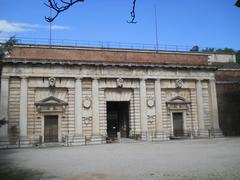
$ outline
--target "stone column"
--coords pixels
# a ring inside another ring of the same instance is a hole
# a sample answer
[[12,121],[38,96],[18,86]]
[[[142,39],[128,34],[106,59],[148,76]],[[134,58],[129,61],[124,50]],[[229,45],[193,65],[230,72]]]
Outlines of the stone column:
[[146,86],[145,79],[141,79],[140,82],[140,107],[141,113],[140,111],[141,125],[141,129],[142,133],[146,133],[148,131],[147,122],[146,101]]
[[19,121],[20,125],[19,123],[20,129],[20,136],[23,137],[27,137],[27,97],[28,85],[28,81],[26,77],[22,77],[21,79],[20,96],[20,123]]
[[205,129],[204,128],[203,110],[203,100],[202,89],[202,85],[201,80],[197,80],[196,86],[197,98],[197,103],[198,119],[198,128],[201,130]]
[[162,105],[161,94],[161,90],[160,79],[156,79],[158,80],[155,80],[155,100],[156,106],[155,104],[156,110],[156,131],[158,132],[163,130],[162,114]]
[[98,135],[100,134],[99,127],[99,102],[98,97],[99,99],[98,86],[98,78],[97,80],[96,78],[92,80],[92,109],[93,117],[92,121],[94,122],[92,122],[93,128],[92,126],[93,130],[93,135]]
[[210,94],[211,110],[211,117],[213,124],[213,128],[216,129],[220,129],[219,126],[218,111],[217,96],[216,92],[216,88],[215,79],[213,80],[209,80],[209,90]]
[[[8,121],[8,105],[9,89],[9,77],[1,77],[1,91],[0,108],[0,118],[5,120]],[[0,131],[0,138],[3,137],[8,137],[8,124],[4,124],[6,125],[1,126]]]
[[80,78],[77,78],[75,82],[75,135],[82,135],[82,83]]

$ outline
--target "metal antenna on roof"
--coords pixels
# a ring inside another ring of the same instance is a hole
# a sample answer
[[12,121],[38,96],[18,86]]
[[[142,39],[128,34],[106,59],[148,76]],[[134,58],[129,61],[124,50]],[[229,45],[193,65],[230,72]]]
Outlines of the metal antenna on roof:
[[154,7],[155,9],[155,29],[156,43],[156,53],[158,50],[158,28],[157,15],[157,10],[156,3]]
[[[52,23],[50,20],[49,25],[49,45],[51,48],[52,42]],[[49,16],[51,19],[52,15],[52,10],[50,7],[50,16]]]

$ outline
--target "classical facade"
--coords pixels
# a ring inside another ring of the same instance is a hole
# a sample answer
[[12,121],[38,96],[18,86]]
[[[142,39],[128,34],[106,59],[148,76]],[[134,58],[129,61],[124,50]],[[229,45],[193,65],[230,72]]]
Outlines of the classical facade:
[[127,138],[137,138],[143,140],[167,140],[173,137],[191,136],[195,137],[208,136],[210,131],[219,132],[218,113],[214,72],[217,68],[209,63],[209,55],[197,53],[163,52],[131,50],[83,48],[17,45],[14,49],[12,54],[3,61],[1,81],[1,115],[8,122],[0,128],[1,138],[12,144],[19,142],[25,144],[60,142],[68,141],[73,145],[88,143],[104,143],[109,139],[113,139],[119,136]]

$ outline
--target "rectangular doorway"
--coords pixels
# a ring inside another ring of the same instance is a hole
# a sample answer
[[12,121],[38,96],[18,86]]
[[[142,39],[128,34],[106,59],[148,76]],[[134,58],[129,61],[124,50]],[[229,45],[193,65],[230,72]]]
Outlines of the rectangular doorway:
[[48,115],[44,116],[44,142],[58,142],[58,116],[56,115]]
[[107,102],[107,134],[109,138],[116,138],[117,136],[117,132],[120,132],[122,137],[128,138],[129,136],[129,104],[131,104],[127,101],[111,101]]
[[183,136],[184,135],[183,120],[183,113],[181,112],[177,112],[179,113],[172,113],[173,125],[173,132],[175,137],[179,136]]

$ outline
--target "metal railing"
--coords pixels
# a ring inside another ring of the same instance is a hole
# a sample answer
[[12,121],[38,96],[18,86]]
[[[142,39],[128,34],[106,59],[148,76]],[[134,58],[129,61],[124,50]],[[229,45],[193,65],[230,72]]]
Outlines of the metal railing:
[[[34,45],[55,46],[62,46],[83,47],[102,48],[123,49],[128,49],[143,50],[164,51],[175,51],[186,52],[190,52],[193,47],[194,46],[186,45],[178,45],[158,44],[159,45],[148,43],[132,43],[122,42],[102,41],[92,41],[80,40],[60,39],[52,39],[50,43],[49,39],[43,38],[32,38],[20,37],[16,37],[17,41],[18,44],[29,45],[29,46]],[[2,43],[6,42],[9,38],[0,37],[0,43]],[[199,52],[202,52],[203,49],[206,49],[210,47],[198,47]],[[219,49],[217,48],[211,48],[214,49]]]
[[[207,139],[214,138],[218,138],[223,137],[222,133],[218,130],[214,129],[199,129],[195,130],[177,131],[175,130],[174,132],[170,131],[161,131],[145,132],[141,132],[134,134],[131,135],[127,138],[132,139],[137,141],[132,141],[133,142],[146,142],[144,141],[153,142],[164,141],[174,139],[196,139],[203,138]],[[50,143],[51,147],[55,145],[67,146],[68,147],[76,145],[76,144],[80,145],[84,145],[95,144],[91,142],[91,137],[84,136],[80,137],[80,139],[76,141],[76,137],[72,136],[71,137],[67,135],[62,135],[62,138],[60,142],[56,140],[56,137],[49,137],[48,140],[50,142],[43,142],[43,137],[41,136],[33,140],[28,140],[25,138],[21,139],[20,137],[9,138],[5,139],[0,139],[0,149],[15,148],[38,147],[47,147],[46,144]],[[114,142],[121,142],[121,136],[119,133],[118,137],[114,136],[114,140],[111,135],[111,137],[106,137],[99,135],[101,137],[99,141],[99,144],[103,143]],[[131,142],[131,141],[128,141],[128,143]]]

